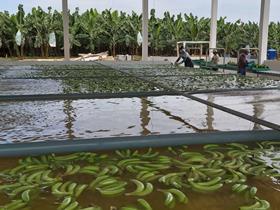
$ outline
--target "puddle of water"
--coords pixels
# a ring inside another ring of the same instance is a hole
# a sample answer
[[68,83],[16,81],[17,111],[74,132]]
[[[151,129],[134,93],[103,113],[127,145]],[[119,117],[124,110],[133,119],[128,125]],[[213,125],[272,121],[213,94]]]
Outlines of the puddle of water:
[[46,101],[24,102],[0,102],[0,137],[1,143],[37,141],[44,140],[54,140],[80,138],[97,138],[117,136],[133,136],[159,134],[184,133],[193,133],[213,131],[255,130],[264,129],[268,129],[264,127],[207,106],[181,96],[164,96],[160,97],[136,98],[110,99],[83,100],[65,101]]
[[207,100],[226,107],[246,114],[258,118],[280,125],[280,90],[265,90],[263,91],[249,91],[235,92],[203,94],[197,94],[196,96],[205,100]]

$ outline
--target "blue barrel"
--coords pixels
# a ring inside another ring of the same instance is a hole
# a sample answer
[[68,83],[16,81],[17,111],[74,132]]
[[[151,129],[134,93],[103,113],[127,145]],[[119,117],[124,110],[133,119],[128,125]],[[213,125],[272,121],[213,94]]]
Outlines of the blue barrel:
[[267,59],[270,60],[276,60],[277,58],[277,51],[274,49],[269,49],[267,53]]

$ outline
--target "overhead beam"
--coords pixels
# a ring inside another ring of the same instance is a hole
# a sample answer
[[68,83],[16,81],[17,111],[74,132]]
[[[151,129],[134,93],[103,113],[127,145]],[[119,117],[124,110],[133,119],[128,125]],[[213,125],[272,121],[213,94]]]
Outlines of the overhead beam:
[[263,63],[266,59],[267,55],[268,39],[269,24],[270,8],[270,0],[261,0],[260,20],[259,27],[259,48],[260,52],[259,59],[259,64],[263,64]]
[[147,61],[148,59],[148,30],[149,14],[148,9],[149,11],[148,4],[148,0],[142,0],[142,39],[143,37],[142,46],[142,59],[143,61]]
[[69,61],[70,59],[70,51],[69,34],[69,21],[68,4],[68,0],[62,0],[63,18],[63,26],[64,48],[64,59],[65,61]]
[[217,24],[218,8],[218,0],[212,0],[211,7],[211,18],[210,35],[210,48],[216,48],[217,46]]

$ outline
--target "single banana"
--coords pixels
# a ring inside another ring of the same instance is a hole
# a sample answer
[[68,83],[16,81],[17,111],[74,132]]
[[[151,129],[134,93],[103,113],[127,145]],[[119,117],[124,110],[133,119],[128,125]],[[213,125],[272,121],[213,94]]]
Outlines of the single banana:
[[257,192],[257,188],[255,187],[251,187],[249,192],[251,197],[255,197],[255,196]]
[[223,184],[222,183],[218,183],[213,185],[201,185],[198,183],[196,183],[191,180],[189,180],[189,182],[192,188],[197,191],[202,192],[212,192],[217,190],[221,188],[222,186],[223,188]]
[[32,190],[29,189],[27,190],[25,190],[21,195],[22,200],[25,202],[29,202],[30,200],[30,191]]
[[253,205],[247,206],[242,206],[238,209],[243,210],[255,210],[260,208],[261,207],[261,203],[258,201],[256,201]]
[[175,195],[175,196],[180,203],[185,203],[185,205],[188,201],[189,200],[185,194],[181,191],[177,189],[168,189],[170,190],[166,190],[169,192]]
[[73,202],[64,209],[65,210],[76,210],[79,204],[77,201],[75,201]]
[[125,188],[121,187],[119,188],[113,188],[109,189],[111,188],[106,189],[96,188],[96,190],[98,190],[102,195],[109,196],[116,196],[122,194],[125,190]]
[[79,197],[82,193],[87,187],[89,185],[83,184],[81,184],[77,186],[75,190],[74,195],[75,197]]
[[222,178],[221,177],[217,177],[209,181],[197,183],[198,185],[203,186],[210,186],[215,185],[221,182]]
[[146,200],[142,199],[139,199],[137,200],[138,202],[141,206],[142,208],[143,206],[144,210],[152,210],[152,208],[148,202]]
[[72,203],[72,198],[71,197],[68,197],[64,198],[64,199],[60,205],[57,210],[64,210],[69,204],[70,206],[71,201]]
[[173,194],[169,192],[164,192],[164,193],[166,197],[164,202],[165,206],[169,207],[170,208],[174,208],[175,204],[175,198]]
[[136,190],[130,193],[126,193],[126,195],[132,196],[133,195],[138,195],[139,193],[144,191],[145,187],[145,185],[140,181],[135,179],[131,179],[131,180],[136,186]]

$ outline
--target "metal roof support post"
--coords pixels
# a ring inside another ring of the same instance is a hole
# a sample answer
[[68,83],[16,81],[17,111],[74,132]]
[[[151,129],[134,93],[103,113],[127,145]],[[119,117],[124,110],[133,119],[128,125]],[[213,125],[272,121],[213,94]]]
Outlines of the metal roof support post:
[[[210,44],[209,48],[216,48],[217,46],[216,47],[217,39],[217,23],[218,7],[218,0],[212,0],[211,11],[211,20],[210,37]],[[210,57],[212,57],[212,50],[210,53]]]
[[149,19],[148,4],[148,0],[142,0],[142,35],[143,39],[142,46],[142,59],[143,61],[147,61],[148,59],[148,23]]
[[68,0],[62,0],[63,17],[63,28],[64,44],[64,59],[65,61],[69,61],[70,59],[70,51],[69,34],[69,22],[68,5]]
[[263,63],[266,59],[267,54],[268,38],[269,23],[270,7],[270,0],[262,0],[261,3],[260,18],[260,22],[259,41],[259,47],[260,51],[259,60],[259,64],[263,64]]

